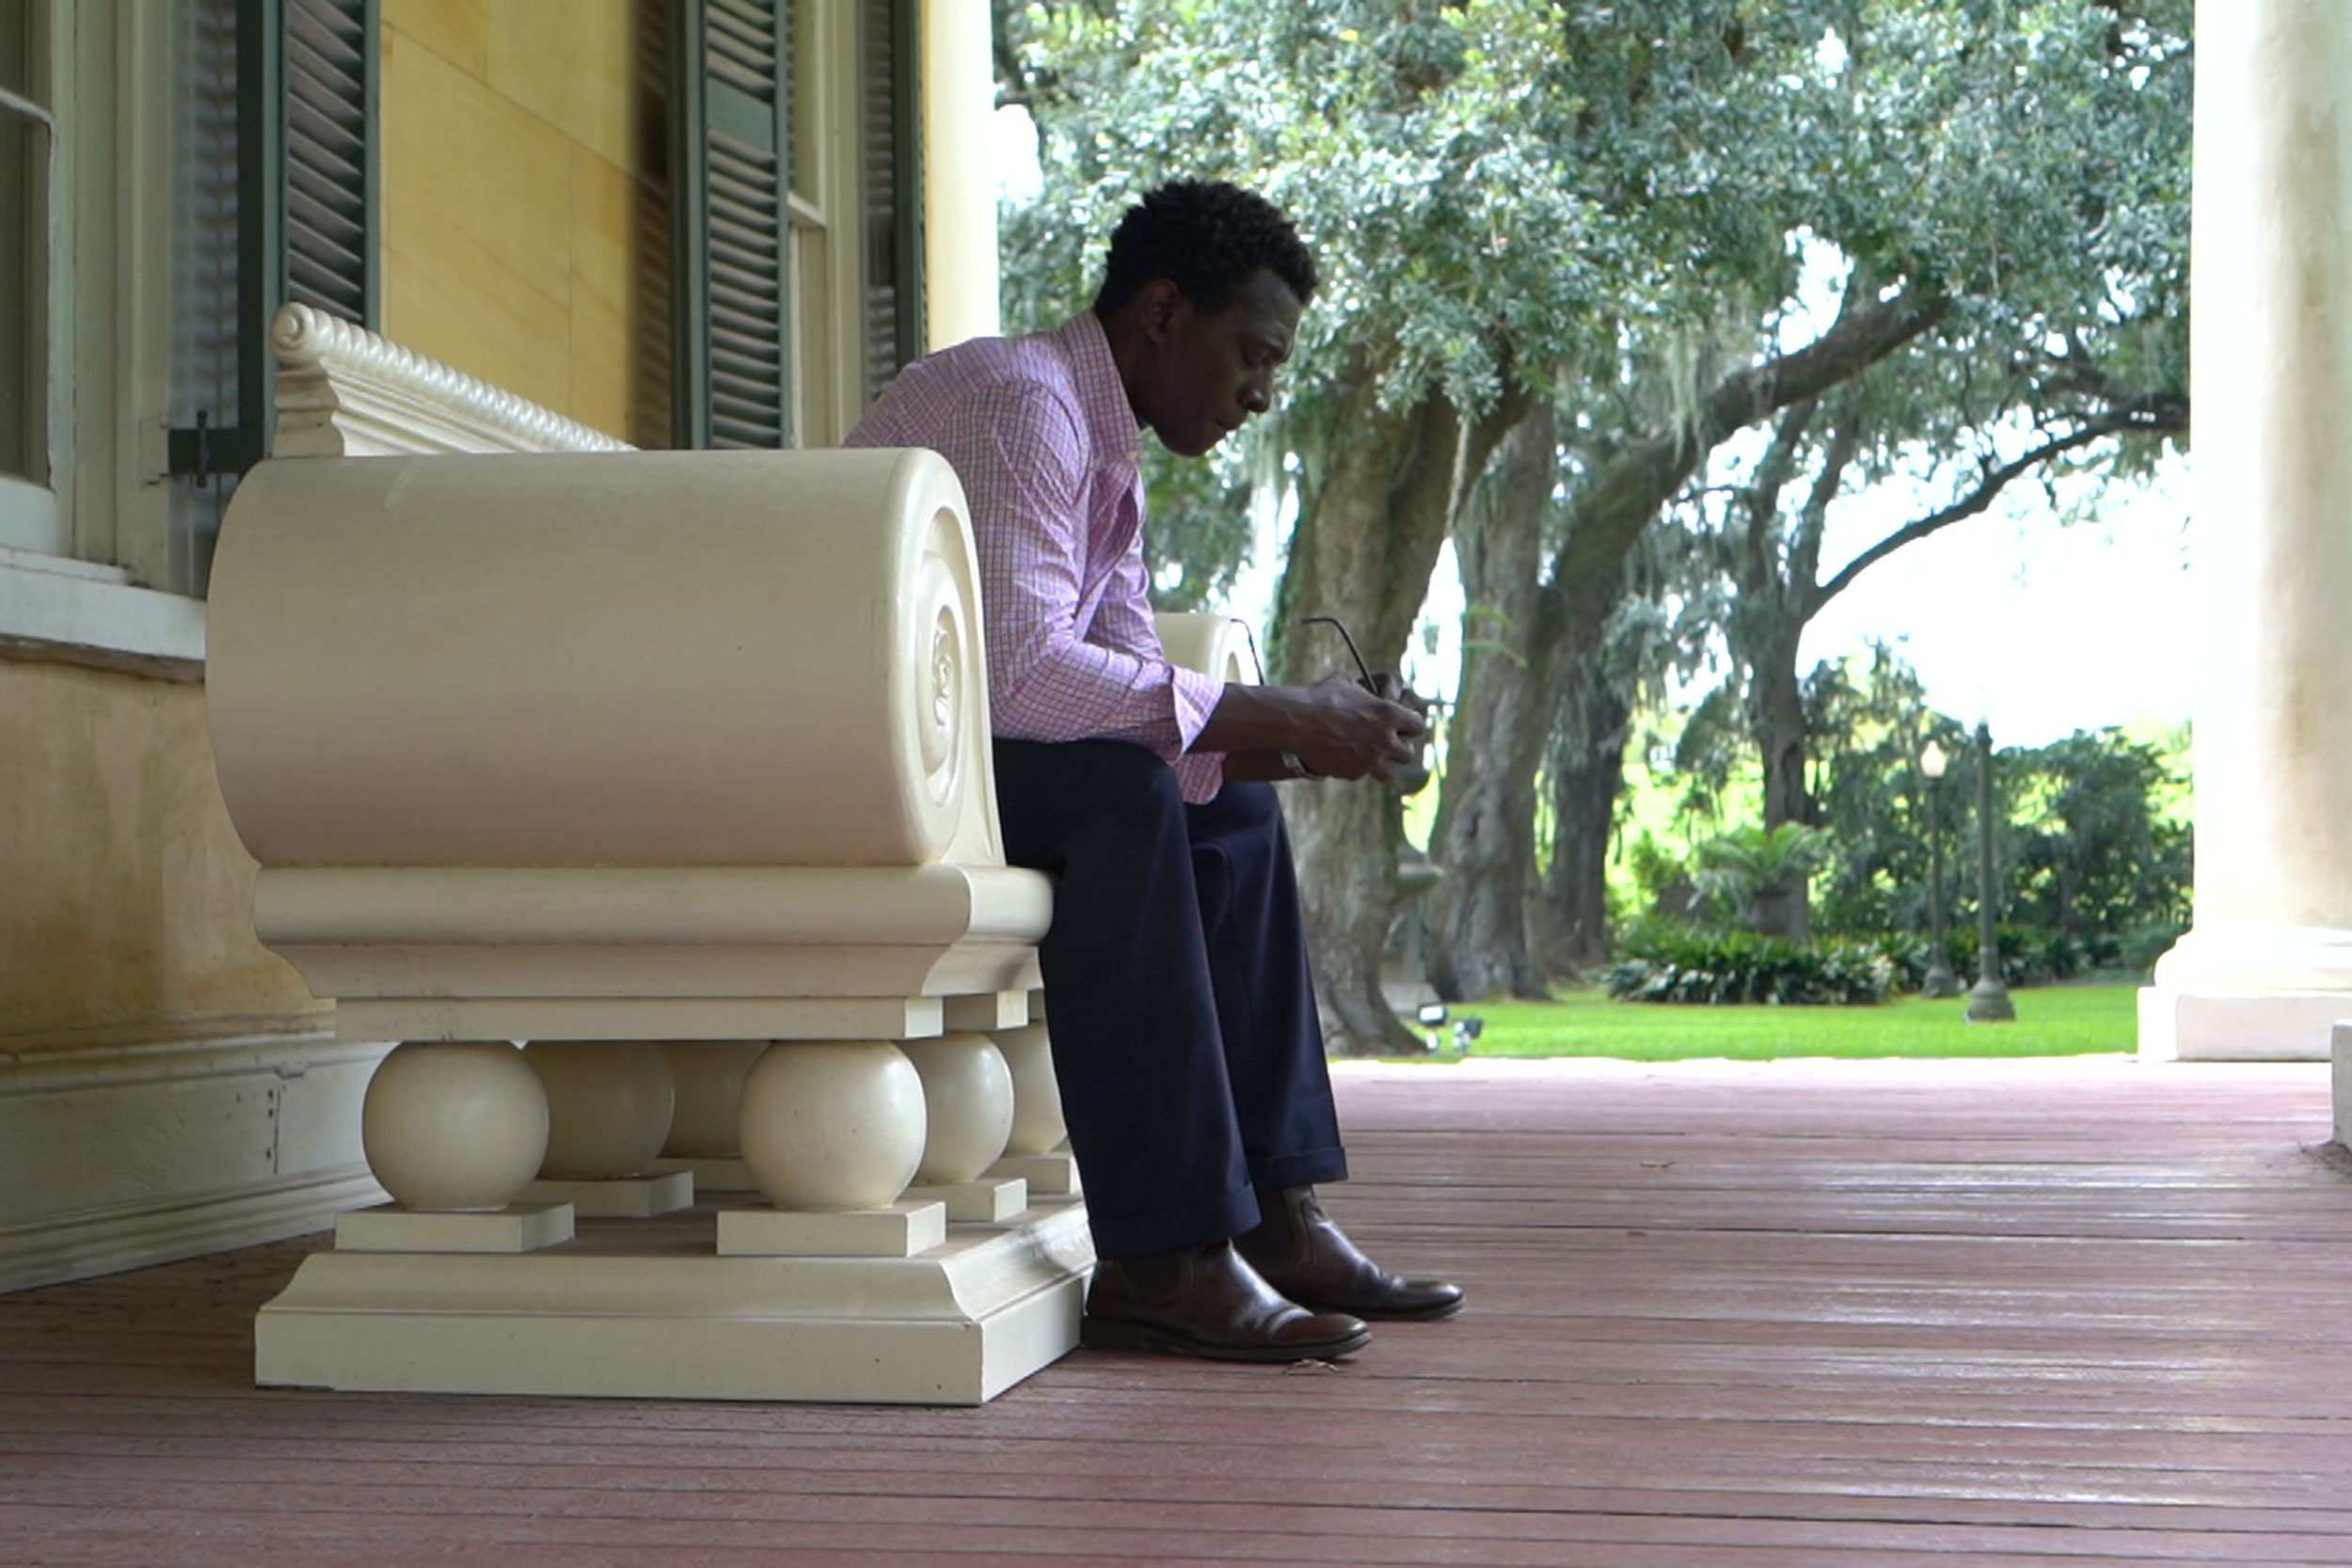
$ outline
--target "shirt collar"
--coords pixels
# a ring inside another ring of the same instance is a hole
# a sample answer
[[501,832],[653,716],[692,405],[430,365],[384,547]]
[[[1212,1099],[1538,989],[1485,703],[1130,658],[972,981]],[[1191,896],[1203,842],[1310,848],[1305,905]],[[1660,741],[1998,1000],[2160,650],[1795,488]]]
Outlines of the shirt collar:
[[1052,333],[1072,364],[1077,392],[1094,447],[1104,457],[1135,467],[1140,458],[1140,427],[1120,378],[1103,325],[1091,309],[1082,310]]

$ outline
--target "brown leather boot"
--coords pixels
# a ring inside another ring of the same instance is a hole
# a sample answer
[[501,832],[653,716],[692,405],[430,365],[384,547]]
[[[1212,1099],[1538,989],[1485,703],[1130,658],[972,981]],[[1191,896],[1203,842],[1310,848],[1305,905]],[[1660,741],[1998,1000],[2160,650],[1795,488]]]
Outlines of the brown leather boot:
[[1303,1306],[1371,1320],[1430,1320],[1450,1316],[1460,1308],[1464,1294],[1457,1285],[1431,1278],[1406,1278],[1382,1269],[1360,1252],[1339,1227],[1324,1212],[1311,1185],[1283,1189],[1270,1203],[1261,1189],[1262,1224],[1235,1238],[1234,1246],[1274,1289]]
[[1372,1337],[1365,1324],[1351,1316],[1311,1313],[1277,1293],[1226,1242],[1136,1259],[1105,1259],[1098,1263],[1081,1323],[1080,1343],[1090,1349],[1155,1352],[1239,1361],[1279,1362],[1335,1358],[1362,1348]]

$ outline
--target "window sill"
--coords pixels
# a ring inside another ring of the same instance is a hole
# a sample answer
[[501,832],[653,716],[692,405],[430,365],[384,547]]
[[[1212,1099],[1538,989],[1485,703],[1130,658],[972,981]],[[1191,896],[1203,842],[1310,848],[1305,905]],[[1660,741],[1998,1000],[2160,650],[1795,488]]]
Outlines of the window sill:
[[90,666],[167,679],[196,682],[203,679],[206,630],[205,605],[199,600],[135,586],[120,569],[0,546],[0,657]]

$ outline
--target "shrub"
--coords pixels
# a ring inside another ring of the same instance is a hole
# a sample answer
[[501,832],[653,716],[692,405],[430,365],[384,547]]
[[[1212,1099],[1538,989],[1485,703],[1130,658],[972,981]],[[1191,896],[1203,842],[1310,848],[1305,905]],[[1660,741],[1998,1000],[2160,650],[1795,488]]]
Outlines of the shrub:
[[2115,966],[2126,972],[2144,974],[2152,971],[2154,963],[2179,941],[2186,927],[2177,921],[2163,919],[2135,926],[2122,932],[2116,940]]
[[1629,1001],[1716,1005],[1746,1003],[1778,1005],[1875,1004],[1899,984],[1898,964],[1868,943],[1836,942],[1806,946],[1745,931],[1708,934],[1651,923],[1628,933],[1622,958],[1603,973],[1611,995]]

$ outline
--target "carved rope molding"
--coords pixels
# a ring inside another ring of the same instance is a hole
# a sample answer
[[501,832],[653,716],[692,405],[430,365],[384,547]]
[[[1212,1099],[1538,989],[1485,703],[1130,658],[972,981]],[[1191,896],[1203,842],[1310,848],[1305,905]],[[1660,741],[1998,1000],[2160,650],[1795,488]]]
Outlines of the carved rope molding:
[[630,445],[308,305],[287,304],[271,323],[270,343],[280,363],[275,386],[278,424],[271,452],[276,456],[360,456],[415,454],[633,451]]

